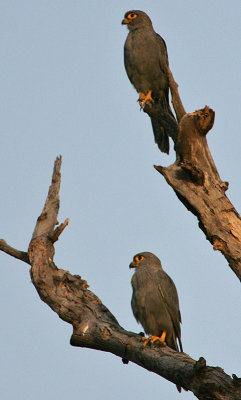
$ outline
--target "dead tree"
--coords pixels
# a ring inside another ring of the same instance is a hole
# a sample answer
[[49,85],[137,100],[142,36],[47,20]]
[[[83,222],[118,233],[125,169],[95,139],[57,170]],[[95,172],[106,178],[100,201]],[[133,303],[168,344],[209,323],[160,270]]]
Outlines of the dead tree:
[[[57,218],[60,204],[59,200],[61,156],[55,161],[51,184],[43,210],[37,221],[27,252],[17,250],[8,245],[4,240],[0,240],[0,249],[10,255],[31,265],[30,273],[32,281],[41,299],[66,322],[73,326],[73,332],[70,342],[72,346],[85,347],[112,353],[121,358],[126,363],[130,361],[144,368],[157,374],[183,388],[192,391],[197,398],[204,400],[212,399],[223,400],[239,400],[241,396],[241,379],[234,375],[230,377],[219,367],[207,366],[203,356],[197,361],[186,354],[176,352],[168,347],[157,344],[144,347],[142,337],[121,327],[116,319],[96,295],[88,289],[88,283],[77,275],[72,275],[67,271],[58,268],[54,262],[54,244],[68,224],[68,219],[58,226]],[[220,250],[239,279],[241,278],[241,222],[240,217],[224,193],[229,185],[221,180],[208,148],[206,137],[214,122],[214,112],[208,107],[190,114],[186,114],[179,97],[176,85],[169,70],[169,76],[174,108],[179,122],[179,132],[177,141],[175,145],[177,155],[176,162],[168,167],[155,166],[156,170],[162,174],[186,208],[197,216],[200,227],[213,246],[214,250]]]

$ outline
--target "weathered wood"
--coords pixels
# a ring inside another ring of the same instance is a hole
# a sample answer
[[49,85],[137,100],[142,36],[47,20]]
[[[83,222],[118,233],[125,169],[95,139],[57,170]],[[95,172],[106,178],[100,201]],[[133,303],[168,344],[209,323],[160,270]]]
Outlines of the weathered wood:
[[[55,251],[54,244],[69,222],[68,218],[56,228],[59,208],[59,200],[61,156],[55,162],[52,181],[43,210],[37,221],[29,247],[28,253],[14,249],[3,240],[0,240],[0,250],[31,265],[31,279],[41,299],[58,314],[60,318],[73,325],[73,334],[70,341],[71,346],[85,347],[108,352],[122,358],[125,363],[132,362],[167,379],[175,384],[193,392],[198,399],[205,400],[214,399],[221,400],[237,400],[241,398],[241,380],[234,375],[232,379],[221,368],[207,366],[203,357],[196,361],[186,354],[176,352],[159,344],[144,347],[141,335],[127,331],[121,327],[116,319],[95,294],[89,290],[87,282],[79,276],[57,268],[53,260]],[[241,279],[241,219],[225,194],[228,187],[227,182],[222,182],[208,147],[206,137],[207,132],[213,127],[215,112],[208,107],[190,114],[186,114],[178,92],[178,87],[170,71],[168,71],[173,103],[179,125],[177,138],[170,120],[166,122],[166,130],[175,142],[176,162],[168,167],[155,166],[175,192],[187,209],[197,216],[201,228],[215,250],[220,250],[237,276]],[[165,126],[165,119],[158,108],[147,104],[145,112],[161,119]]]
[[225,193],[228,187],[228,183],[221,180],[207,144],[206,135],[208,131],[212,128],[214,121],[214,111],[205,105],[205,108],[184,116],[179,123],[179,132],[176,144],[176,151],[177,155],[176,162],[168,167],[154,166],[165,178],[168,184],[172,187],[179,199],[185,206],[190,211],[198,218],[199,226],[213,246],[213,250],[219,250],[226,258],[231,268],[241,281],[241,219],[234,207],[227,197]]
[[0,248],[11,255],[31,264],[31,279],[41,299],[58,314],[60,318],[73,325],[73,334],[70,342],[72,346],[85,347],[108,352],[125,359],[125,363],[131,361],[144,368],[155,373],[176,384],[194,393],[196,397],[202,400],[214,399],[233,400],[240,399],[241,393],[240,379],[234,375],[232,380],[221,368],[207,366],[203,357],[196,361],[186,354],[176,352],[168,347],[164,347],[160,344],[143,346],[142,336],[125,330],[121,327],[116,319],[96,295],[89,290],[87,282],[77,275],[72,275],[67,271],[57,268],[53,261],[54,251],[54,243],[68,223],[68,219],[56,229],[59,204],[60,172],[61,158],[57,158],[55,165],[51,184],[43,211],[37,221],[33,236],[29,246],[29,259],[21,256],[22,252],[14,251],[9,251],[10,246]]

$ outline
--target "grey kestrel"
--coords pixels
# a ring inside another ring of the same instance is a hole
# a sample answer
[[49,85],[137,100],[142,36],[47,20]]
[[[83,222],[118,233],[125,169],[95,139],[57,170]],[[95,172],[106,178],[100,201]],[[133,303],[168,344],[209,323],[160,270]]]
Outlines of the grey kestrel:
[[124,58],[125,68],[129,79],[139,94],[139,104],[144,111],[148,113],[151,119],[155,141],[162,152],[169,153],[169,135],[175,143],[178,130],[178,126],[169,104],[169,84],[167,71],[168,61],[168,56],[165,41],[154,30],[150,19],[147,14],[139,10],[127,11],[121,24],[126,24],[129,31],[124,47]]
[[[173,281],[163,269],[159,258],[149,252],[143,252],[134,256],[133,260],[130,264],[129,268],[136,268],[131,281],[133,292],[131,303],[133,313],[137,321],[143,326],[145,333],[152,336],[146,342],[151,342],[159,341],[166,344],[173,349],[177,351],[183,351],[181,339],[181,330],[180,326],[181,320],[177,290]],[[179,343],[179,349],[177,343],[177,338]]]

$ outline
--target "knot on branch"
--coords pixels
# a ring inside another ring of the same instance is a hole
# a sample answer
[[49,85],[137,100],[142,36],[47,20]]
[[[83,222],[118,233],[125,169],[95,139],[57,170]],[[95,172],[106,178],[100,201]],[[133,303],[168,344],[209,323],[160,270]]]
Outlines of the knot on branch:
[[213,246],[213,250],[215,251],[219,250],[219,251],[223,252],[227,251],[227,245],[225,241],[224,241],[220,238],[216,236],[213,236],[211,241],[212,241]]
[[229,187],[229,182],[225,181],[223,181],[222,183],[221,181],[220,187],[224,194],[228,189]]
[[238,377],[234,374],[232,374],[233,381],[233,385],[238,388],[240,388],[241,386],[241,378]]
[[215,112],[210,108],[206,105],[203,109],[197,110],[194,112],[187,115],[193,117],[194,123],[195,123],[197,127],[199,132],[204,135],[206,135],[209,130],[213,127],[215,115]]
[[42,212],[40,216],[37,218],[37,222],[40,222],[46,220],[48,216],[47,212]]
[[203,171],[199,169],[194,165],[189,162],[190,161],[185,160],[181,162],[180,161],[179,166],[186,172],[187,172],[192,182],[199,185],[203,185],[204,183],[204,175]]
[[194,364],[194,370],[195,374],[197,374],[204,373],[206,369],[206,360],[202,357],[200,357],[198,361]]
[[82,291],[86,290],[89,286],[86,280],[82,280],[80,276],[78,275],[72,275],[67,271],[60,269],[59,268],[55,274],[54,274],[53,278],[53,282],[54,282],[56,286],[61,285],[62,287],[66,287],[67,290],[72,292],[73,293],[75,291],[79,292],[77,296],[81,297]]

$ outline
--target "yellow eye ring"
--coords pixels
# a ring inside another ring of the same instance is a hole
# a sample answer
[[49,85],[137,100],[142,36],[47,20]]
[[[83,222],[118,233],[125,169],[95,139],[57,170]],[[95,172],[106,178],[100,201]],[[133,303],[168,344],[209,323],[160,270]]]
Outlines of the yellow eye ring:
[[144,256],[140,255],[138,255],[134,257],[134,261],[137,262],[139,262],[143,260],[144,258]]
[[128,14],[127,18],[130,19],[135,19],[137,16],[137,14],[133,13],[129,13],[131,14]]

